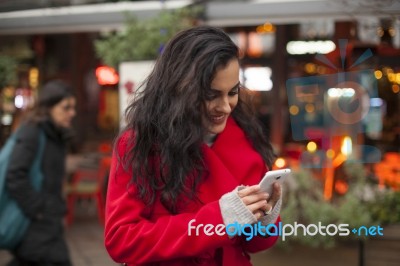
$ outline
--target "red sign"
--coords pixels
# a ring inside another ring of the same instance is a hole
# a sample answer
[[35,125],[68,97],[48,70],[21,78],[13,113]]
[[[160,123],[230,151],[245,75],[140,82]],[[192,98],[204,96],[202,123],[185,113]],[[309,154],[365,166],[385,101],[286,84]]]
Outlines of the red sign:
[[107,66],[101,66],[96,68],[96,77],[99,84],[100,85],[113,85],[118,84],[119,80],[119,76],[115,70],[114,68]]

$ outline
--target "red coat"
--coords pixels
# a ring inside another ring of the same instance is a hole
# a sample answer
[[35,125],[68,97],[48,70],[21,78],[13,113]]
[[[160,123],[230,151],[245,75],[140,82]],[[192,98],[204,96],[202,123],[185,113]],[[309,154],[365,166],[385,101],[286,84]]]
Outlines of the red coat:
[[[195,237],[193,229],[191,237],[188,233],[188,223],[193,219],[197,220],[192,225],[205,224],[215,225],[224,224],[218,202],[222,195],[231,191],[241,184],[248,185],[258,184],[267,169],[261,157],[246,139],[244,133],[232,118],[229,118],[225,130],[219,134],[212,147],[202,146],[205,160],[210,170],[210,174],[199,187],[198,196],[201,202],[191,202],[184,211],[176,215],[171,215],[160,203],[156,202],[149,220],[143,215],[145,206],[142,202],[133,198],[130,190],[128,194],[127,185],[131,178],[131,174],[123,170],[114,153],[109,182],[106,209],[105,244],[110,256],[117,262],[135,265],[222,265],[218,261],[222,256],[223,265],[236,266],[251,265],[249,259],[248,252],[257,252],[269,248],[277,241],[277,237],[273,236],[266,238],[256,236],[251,241],[247,241],[242,237],[236,237],[230,240],[227,235],[220,236],[216,234],[208,237],[201,229],[199,235]],[[126,153],[127,140],[131,133],[126,133],[119,142],[117,146],[117,152],[121,155]]]

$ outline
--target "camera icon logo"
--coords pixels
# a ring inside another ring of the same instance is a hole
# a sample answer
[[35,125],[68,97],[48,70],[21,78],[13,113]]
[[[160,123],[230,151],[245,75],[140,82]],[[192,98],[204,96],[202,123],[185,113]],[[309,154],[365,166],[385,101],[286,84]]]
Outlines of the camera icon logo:
[[340,156],[342,162],[346,160],[357,161],[363,163],[373,163],[381,160],[381,153],[379,149],[371,145],[364,144],[366,137],[379,135],[382,128],[381,116],[384,111],[384,103],[378,96],[377,82],[374,73],[374,69],[363,69],[362,65],[368,58],[372,57],[372,51],[368,49],[349,67],[345,66],[350,61],[346,54],[347,40],[339,40],[341,65],[341,70],[337,67],[323,55],[317,55],[316,59],[330,67],[332,73],[328,74],[287,79],[286,84],[290,117],[290,123],[292,130],[292,136],[295,141],[308,141],[315,145],[301,154],[300,159],[302,167],[309,168],[326,168],[335,167],[334,160],[338,161]]

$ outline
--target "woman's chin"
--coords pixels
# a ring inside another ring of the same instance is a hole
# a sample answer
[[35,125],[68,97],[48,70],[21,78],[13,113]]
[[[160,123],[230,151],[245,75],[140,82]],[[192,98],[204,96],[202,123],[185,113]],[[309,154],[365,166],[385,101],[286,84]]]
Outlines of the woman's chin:
[[210,132],[208,133],[214,134],[218,134],[222,132],[225,128],[226,126],[226,122],[222,124],[214,125],[210,126],[208,130]]

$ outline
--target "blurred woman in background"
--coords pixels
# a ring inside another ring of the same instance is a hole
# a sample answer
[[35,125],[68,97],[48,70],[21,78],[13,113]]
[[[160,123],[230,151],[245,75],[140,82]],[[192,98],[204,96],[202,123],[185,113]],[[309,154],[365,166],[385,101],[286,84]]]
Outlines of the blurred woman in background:
[[[37,104],[18,130],[17,141],[11,157],[6,178],[8,193],[17,203],[23,212],[32,221],[22,241],[13,252],[14,258],[8,265],[13,266],[66,266],[71,265],[68,249],[63,234],[63,218],[66,212],[66,204],[62,196],[62,187],[65,174],[66,145],[72,120],[75,115],[75,109],[76,101],[71,88],[65,83],[58,80],[47,82],[39,92]],[[36,192],[27,176],[34,159],[37,155],[39,146],[39,135],[43,132],[46,138],[43,155],[41,162],[41,171],[43,175],[43,180],[41,190]]]

